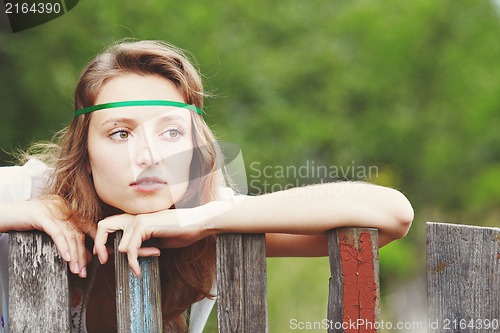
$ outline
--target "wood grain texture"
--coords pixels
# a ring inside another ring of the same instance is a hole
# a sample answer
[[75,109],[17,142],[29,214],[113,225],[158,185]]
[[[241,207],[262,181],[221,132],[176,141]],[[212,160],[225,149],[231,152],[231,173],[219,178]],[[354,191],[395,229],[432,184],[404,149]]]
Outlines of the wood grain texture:
[[217,277],[218,299],[218,317],[219,333],[242,333],[267,332],[267,290],[265,234],[222,234],[217,236]]
[[134,277],[128,265],[128,260],[126,254],[118,253],[118,245],[122,237],[122,232],[118,232],[115,241],[115,267],[116,289],[117,316],[119,333],[139,333],[162,332],[161,291],[158,257],[139,258],[141,270],[141,275],[137,278]]
[[377,229],[359,228],[339,228],[329,232],[329,252],[331,273],[328,306],[328,333],[358,333],[379,332],[380,316],[380,295],[379,272],[378,243],[378,233]]
[[[429,332],[500,332],[500,229],[442,223],[435,223],[429,222],[426,227],[427,231],[427,276]],[[488,319],[495,327],[485,328]]]
[[68,285],[68,275],[67,264],[61,259],[51,238],[43,232],[10,232],[9,238],[9,313],[10,333],[31,332],[70,332],[70,301]]

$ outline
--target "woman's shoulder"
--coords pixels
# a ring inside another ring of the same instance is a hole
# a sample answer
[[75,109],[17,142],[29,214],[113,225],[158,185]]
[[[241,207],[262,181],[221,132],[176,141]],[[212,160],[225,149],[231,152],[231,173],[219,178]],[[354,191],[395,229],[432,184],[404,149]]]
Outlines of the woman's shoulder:
[[39,160],[31,159],[23,165],[19,166],[10,166],[0,167],[0,201],[12,201],[27,200],[39,195],[47,188],[52,169],[44,163]]

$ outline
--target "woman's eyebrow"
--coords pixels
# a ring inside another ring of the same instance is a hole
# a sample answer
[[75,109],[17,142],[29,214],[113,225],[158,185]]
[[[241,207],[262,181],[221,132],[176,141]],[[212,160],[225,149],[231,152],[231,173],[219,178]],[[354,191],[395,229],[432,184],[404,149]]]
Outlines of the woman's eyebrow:
[[181,122],[187,123],[187,120],[183,117],[179,115],[163,115],[161,116],[154,119],[156,119],[162,122],[179,121],[183,121]]
[[111,123],[116,124],[116,123],[125,124],[136,124],[136,121],[130,118],[111,118],[113,119],[108,119],[102,122],[101,125],[102,127],[106,125]]
[[[105,126],[110,123],[117,124],[137,125],[140,123],[138,120],[131,118],[126,118],[122,117],[120,118],[113,118],[105,120],[101,123],[101,126]],[[163,123],[173,121],[181,121],[187,124],[187,120],[183,117],[179,115],[164,115],[151,119],[150,119],[145,122],[148,122],[152,120],[160,121]]]

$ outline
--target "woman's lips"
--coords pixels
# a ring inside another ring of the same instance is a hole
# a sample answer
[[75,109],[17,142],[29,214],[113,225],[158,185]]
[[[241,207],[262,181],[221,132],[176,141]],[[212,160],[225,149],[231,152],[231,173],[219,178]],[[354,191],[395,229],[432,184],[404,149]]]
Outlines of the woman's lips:
[[145,193],[154,192],[163,189],[167,184],[167,182],[159,178],[155,177],[143,177],[132,183],[129,185],[136,191]]

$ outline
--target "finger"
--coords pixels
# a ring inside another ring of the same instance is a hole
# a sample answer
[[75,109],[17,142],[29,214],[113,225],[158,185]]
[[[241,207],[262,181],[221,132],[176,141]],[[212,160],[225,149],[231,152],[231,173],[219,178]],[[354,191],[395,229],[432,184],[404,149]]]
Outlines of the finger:
[[71,271],[74,272],[74,264],[77,260],[78,256],[74,244],[68,236],[66,232],[67,225],[63,225],[57,218],[53,218],[54,210],[50,209],[49,204],[38,201],[32,201],[38,208],[42,208],[40,218],[34,226],[37,229],[45,232],[52,238],[60,255],[69,265]]
[[139,248],[137,253],[139,257],[156,257],[161,255],[161,251],[157,248],[153,247],[142,247],[140,248]]
[[137,223],[131,222],[133,223],[128,223],[124,229],[119,245],[118,250],[123,253],[127,252],[127,248],[129,247],[131,243],[135,243],[135,245],[138,249],[141,245],[142,241],[139,230],[139,223],[135,222]]
[[130,229],[124,230],[124,238],[126,233],[130,235],[127,242],[123,237],[118,247],[118,251],[122,253],[127,253],[128,263],[133,273],[136,278],[140,275],[141,270],[140,269],[140,265],[138,261],[138,252],[141,246],[142,242],[141,238],[139,234],[134,234]]
[[108,232],[104,225],[99,224],[98,227],[96,234],[95,233],[94,246],[93,253],[97,255],[100,262],[102,264],[106,263],[108,258],[108,253],[106,245],[108,237]]
[[[84,242],[85,238],[84,234],[78,230],[76,230],[70,222],[58,218],[52,215],[49,217],[45,217],[40,223],[41,229],[51,236],[63,259],[68,262],[69,268],[72,273],[82,276],[86,276],[86,270],[81,270],[86,266],[85,256],[85,246]],[[46,205],[44,209],[48,209]]]
[[86,278],[87,276],[87,268],[86,270],[87,262],[87,253],[88,251],[85,246],[85,236],[83,233],[79,232],[76,236],[76,246],[78,254],[78,260],[80,271],[78,275],[82,278]]
[[57,220],[48,219],[43,221],[42,225],[42,229],[52,238],[57,247],[59,252],[64,259],[64,260],[68,262],[69,268],[72,273],[76,274],[80,273],[80,267],[78,263],[79,260],[78,255],[78,251],[76,247],[76,243],[74,234],[68,232],[68,228],[69,224],[61,222]]
[[138,261],[138,253],[137,249],[129,249],[129,251],[127,253],[129,267],[130,267],[133,273],[136,278],[140,276],[141,271],[139,262]]
[[69,247],[72,260],[70,262],[70,271],[81,276],[82,270],[85,266],[84,249],[84,235],[80,232],[75,229],[71,224],[65,221],[56,220],[60,227],[63,231]]
[[97,230],[94,241],[94,253],[97,254],[99,259],[102,264],[106,263],[108,259],[108,251],[106,245],[108,239],[108,235],[115,232],[119,230],[123,230],[125,225],[125,220],[118,218],[121,216],[114,216],[106,218],[98,223]]
[[85,266],[85,262],[83,256],[79,247],[84,246],[84,235],[80,232],[75,229],[69,222],[58,220],[56,218],[55,222],[62,231],[66,240],[68,245],[71,258],[69,265],[70,271],[75,274],[81,274],[81,269]]
[[70,262],[72,259],[69,246],[67,241],[62,230],[61,230],[57,224],[50,220],[46,220],[41,224],[41,229],[51,237],[55,244],[58,251],[61,256],[66,262]]

